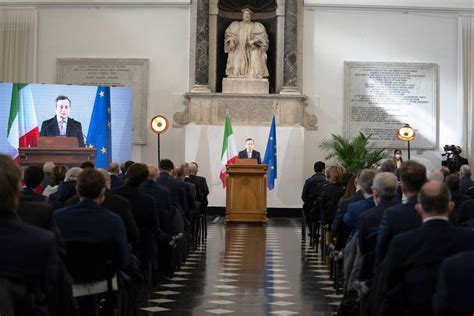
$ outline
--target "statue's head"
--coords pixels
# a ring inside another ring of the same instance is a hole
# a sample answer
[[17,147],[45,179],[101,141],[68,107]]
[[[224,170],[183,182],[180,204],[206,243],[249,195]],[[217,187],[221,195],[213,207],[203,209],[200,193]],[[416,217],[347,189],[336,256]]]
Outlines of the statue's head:
[[252,18],[253,11],[248,8],[245,8],[241,10],[241,11],[243,15],[243,20],[244,22],[248,22],[251,21],[251,16]]

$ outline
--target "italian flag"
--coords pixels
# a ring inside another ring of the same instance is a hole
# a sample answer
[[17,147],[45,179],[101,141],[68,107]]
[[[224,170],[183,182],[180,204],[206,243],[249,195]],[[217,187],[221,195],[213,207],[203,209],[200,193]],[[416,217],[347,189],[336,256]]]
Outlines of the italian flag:
[[36,146],[39,138],[39,132],[35,108],[34,105],[30,85],[26,84],[20,84],[14,83],[12,89],[12,93],[8,123],[7,138],[12,147],[10,154],[13,158],[18,158],[18,148],[23,147]]
[[237,153],[234,135],[232,129],[230,117],[227,111],[225,122],[223,144],[221,154],[221,161],[222,167],[220,173],[220,178],[224,188],[226,187],[226,164],[234,164],[237,159]]

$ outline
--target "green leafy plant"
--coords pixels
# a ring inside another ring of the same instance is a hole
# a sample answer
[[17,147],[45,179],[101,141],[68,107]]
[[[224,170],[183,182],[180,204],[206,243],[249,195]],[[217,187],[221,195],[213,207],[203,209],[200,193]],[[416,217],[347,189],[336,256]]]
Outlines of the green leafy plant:
[[333,159],[348,171],[354,173],[365,168],[370,168],[385,157],[385,149],[375,149],[373,144],[370,144],[369,141],[372,135],[367,136],[360,131],[358,136],[351,140],[342,136],[332,134],[331,139],[323,140],[319,147],[328,153],[325,159]]

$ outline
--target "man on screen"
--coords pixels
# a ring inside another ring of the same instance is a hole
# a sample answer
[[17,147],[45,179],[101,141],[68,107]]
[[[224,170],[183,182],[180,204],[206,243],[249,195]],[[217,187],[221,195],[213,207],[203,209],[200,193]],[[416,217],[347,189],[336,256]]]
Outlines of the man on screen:
[[59,136],[76,137],[78,141],[80,147],[84,147],[84,140],[81,123],[69,117],[71,109],[71,103],[70,99],[66,96],[61,95],[56,98],[56,116],[48,120],[43,121],[41,129],[40,136]]
[[246,149],[243,150],[239,152],[238,157],[240,159],[256,159],[259,165],[260,163],[261,165],[261,157],[259,152],[255,150],[254,149],[254,140],[251,138],[247,138],[246,141]]

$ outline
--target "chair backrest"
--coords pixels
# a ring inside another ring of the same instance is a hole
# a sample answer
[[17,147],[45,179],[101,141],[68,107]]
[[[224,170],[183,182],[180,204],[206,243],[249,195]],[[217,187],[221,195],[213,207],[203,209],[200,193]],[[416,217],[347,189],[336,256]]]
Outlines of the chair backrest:
[[26,284],[16,281],[10,280],[6,278],[0,278],[0,316],[19,316],[42,315],[48,315],[48,310],[46,302],[44,301],[45,295],[39,292],[37,293],[29,288]]
[[118,249],[110,243],[102,243],[91,241],[66,241],[66,254],[65,263],[68,271],[73,279],[74,283],[89,283],[104,280],[108,280],[112,278],[118,270]]

